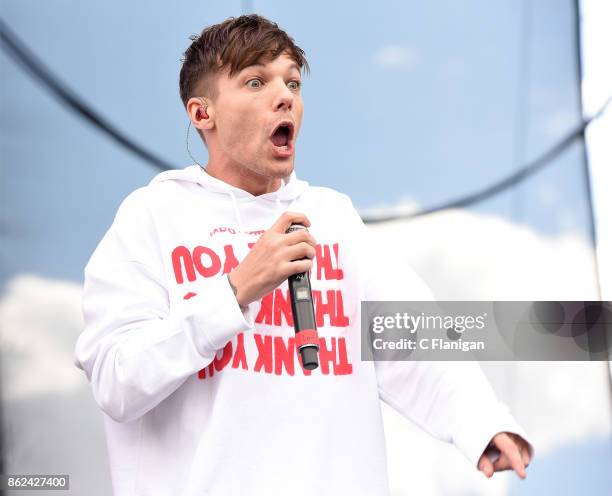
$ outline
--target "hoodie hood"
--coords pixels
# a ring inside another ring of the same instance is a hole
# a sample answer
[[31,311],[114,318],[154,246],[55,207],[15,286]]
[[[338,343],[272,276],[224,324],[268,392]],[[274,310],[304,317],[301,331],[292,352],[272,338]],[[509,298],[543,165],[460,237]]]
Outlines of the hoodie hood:
[[226,196],[228,200],[232,202],[235,218],[240,232],[244,232],[240,210],[240,206],[252,202],[274,202],[277,216],[281,215],[283,211],[290,210],[291,206],[308,187],[308,182],[296,178],[295,170],[288,176],[282,179],[282,185],[278,190],[256,196],[246,191],[225,182],[208,174],[202,166],[192,165],[181,169],[174,169],[165,171],[155,176],[149,184],[159,183],[165,181],[181,181],[198,184],[209,192]]

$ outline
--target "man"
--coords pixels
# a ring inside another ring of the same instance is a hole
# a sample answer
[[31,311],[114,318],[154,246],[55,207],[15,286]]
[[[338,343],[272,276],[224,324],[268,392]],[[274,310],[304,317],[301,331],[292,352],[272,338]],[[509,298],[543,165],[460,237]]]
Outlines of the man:
[[[374,252],[363,223],[346,195],[297,180],[294,169],[295,145],[302,121],[301,69],[309,69],[303,52],[276,24],[256,15],[232,18],[204,30],[186,51],[180,78],[180,94],[189,117],[207,146],[210,158],[206,167],[191,166],[158,174],[148,186],[135,190],[123,201],[112,224],[86,265],[83,307],[86,326],[76,345],[75,363],[85,371],[104,416],[115,495],[387,495],[386,457],[379,398],[437,438],[454,443],[473,465],[490,477],[494,471],[513,469],[523,478],[534,451],[518,423],[497,399],[476,363],[380,362],[360,361],[360,301],[365,300],[432,300],[428,288],[411,269],[396,261],[386,269]],[[320,344],[318,370],[303,368],[295,343],[286,279],[292,274],[310,270]],[[402,289],[389,284],[391,271],[402,271]],[[305,224],[310,230],[284,233],[293,222]],[[487,449],[499,449],[499,459],[492,464]]]

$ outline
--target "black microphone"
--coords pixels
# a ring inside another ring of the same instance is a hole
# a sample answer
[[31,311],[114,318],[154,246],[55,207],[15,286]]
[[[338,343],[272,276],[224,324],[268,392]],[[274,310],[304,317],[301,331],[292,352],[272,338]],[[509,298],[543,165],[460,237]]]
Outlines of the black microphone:
[[[319,344],[309,275],[308,271],[289,276],[288,282],[295,332],[295,344],[300,353],[302,361],[303,367],[308,370],[312,370],[318,368],[318,358]],[[301,224],[294,223],[287,229],[286,233],[290,233],[302,229],[307,229]]]

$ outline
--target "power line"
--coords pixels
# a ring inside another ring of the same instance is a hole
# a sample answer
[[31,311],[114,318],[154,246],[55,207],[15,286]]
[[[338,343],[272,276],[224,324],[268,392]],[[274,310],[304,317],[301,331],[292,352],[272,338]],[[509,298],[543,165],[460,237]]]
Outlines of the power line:
[[364,222],[372,224],[394,220],[413,218],[452,208],[465,207],[482,201],[512,187],[535,173],[550,163],[567,148],[572,144],[574,140],[582,136],[590,123],[601,115],[612,100],[611,96],[596,114],[587,119],[583,119],[581,124],[539,157],[506,177],[482,189],[475,192],[438,205],[411,213],[392,214],[380,216],[362,216]]
[[[171,164],[161,159],[133,142],[100,116],[47,70],[43,64],[9,29],[0,18],[0,40],[5,51],[43,83],[62,102],[123,146],[160,170],[166,170],[174,168]],[[585,129],[592,121],[600,116],[612,99],[611,97],[594,116],[586,120],[574,130],[538,158],[519,169],[505,178],[476,192],[436,206],[411,213],[395,213],[379,216],[372,216],[362,215],[364,222],[373,224],[393,220],[413,218],[452,208],[465,207],[479,202],[512,187],[516,184],[524,180],[548,164],[571,144],[576,139],[584,135]]]
[[[579,0],[573,0],[572,5],[574,12],[574,22],[573,29],[577,68],[576,77],[576,84],[579,91],[577,93],[577,103],[581,116],[583,113],[583,94],[582,90],[583,72],[583,64],[581,48],[581,12]],[[589,162],[585,140],[582,150],[583,159],[582,163],[583,167],[583,174],[586,200],[590,215],[589,232],[593,246],[597,247],[597,239],[594,202],[591,190],[590,179]],[[597,250],[595,250],[594,258],[596,275],[599,276],[599,262],[597,254]],[[600,301],[602,294],[599,277],[597,277],[597,288]],[[612,392],[612,381],[610,384]]]
[[160,170],[166,170],[174,168],[171,164],[153,154],[127,137],[113,125],[94,110],[50,72],[36,55],[28,49],[0,18],[0,41],[5,52],[47,88],[59,101],[82,117],[119,144]]
[[[591,241],[594,248],[593,256],[595,268],[595,276],[599,300],[602,300],[601,273],[597,245],[598,233],[595,218],[595,210],[590,180],[591,176],[589,166],[589,159],[585,140],[583,150],[583,175],[585,183],[585,192],[590,215],[590,231]],[[576,49],[577,61],[577,84],[579,89],[578,96],[578,104],[581,114],[583,113],[583,93],[582,89],[583,73],[582,40],[582,31],[581,26],[582,12],[580,0],[574,0],[573,4],[574,14],[574,40]],[[610,394],[610,405],[612,408],[612,366],[610,350],[609,334],[604,331],[603,336],[607,351],[607,372],[608,386]]]

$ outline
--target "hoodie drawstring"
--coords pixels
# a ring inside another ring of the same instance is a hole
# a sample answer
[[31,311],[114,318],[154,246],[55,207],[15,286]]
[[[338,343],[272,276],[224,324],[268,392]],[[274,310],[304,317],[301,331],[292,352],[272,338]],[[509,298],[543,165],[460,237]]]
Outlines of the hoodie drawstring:
[[276,218],[278,218],[282,213],[282,209],[280,200],[277,196],[276,201]]
[[234,192],[230,189],[228,191],[231,197],[233,205],[235,215],[239,230],[239,232],[243,233],[243,226],[242,221]]

